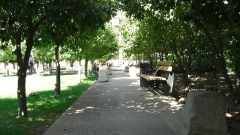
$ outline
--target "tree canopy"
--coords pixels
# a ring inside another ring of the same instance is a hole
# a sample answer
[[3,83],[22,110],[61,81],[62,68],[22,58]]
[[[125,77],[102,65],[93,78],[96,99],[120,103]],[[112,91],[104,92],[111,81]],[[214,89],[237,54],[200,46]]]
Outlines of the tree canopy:
[[239,19],[240,3],[236,0],[231,1],[225,0],[216,0],[212,1],[204,0],[146,0],[134,0],[130,1],[124,0],[119,0],[121,8],[126,11],[129,16],[134,16],[139,23],[139,29],[136,34],[135,43],[128,51],[135,55],[144,55],[140,58],[152,60],[155,56],[156,61],[155,66],[160,59],[170,61],[184,72],[187,79],[187,74],[192,73],[197,73],[201,72],[212,71],[216,74],[224,74],[225,81],[228,85],[228,89],[229,91],[233,90],[232,82],[228,74],[229,71],[234,71],[239,79],[239,64],[236,64],[236,60],[240,57],[235,53],[239,51],[239,42],[238,38],[239,30]]

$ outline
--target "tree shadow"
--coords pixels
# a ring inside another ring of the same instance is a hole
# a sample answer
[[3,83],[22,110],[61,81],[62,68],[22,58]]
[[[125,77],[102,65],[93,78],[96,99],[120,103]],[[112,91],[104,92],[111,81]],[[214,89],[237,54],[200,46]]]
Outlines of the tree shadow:
[[62,90],[61,95],[56,97],[54,94],[53,90],[46,91],[33,93],[34,94],[29,95],[28,100],[28,118],[17,118],[17,99],[11,98],[6,98],[0,99],[0,134],[5,135],[16,135],[14,134],[23,135],[40,135],[72,104],[94,81],[95,78],[91,75],[88,79],[84,80],[79,85],[71,86],[64,90]]

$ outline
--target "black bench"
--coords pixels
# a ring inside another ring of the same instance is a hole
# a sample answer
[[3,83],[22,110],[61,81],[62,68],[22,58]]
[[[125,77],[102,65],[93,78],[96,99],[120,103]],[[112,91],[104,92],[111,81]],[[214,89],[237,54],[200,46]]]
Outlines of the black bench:
[[157,70],[149,72],[144,71],[144,69],[143,67],[142,69],[140,65],[140,85],[142,87],[150,87],[154,89],[158,89],[160,87],[168,85],[169,87],[170,88],[166,90],[164,89],[161,90],[165,92],[163,93],[171,93],[173,92],[174,80],[174,74],[172,68],[172,66],[160,66]]

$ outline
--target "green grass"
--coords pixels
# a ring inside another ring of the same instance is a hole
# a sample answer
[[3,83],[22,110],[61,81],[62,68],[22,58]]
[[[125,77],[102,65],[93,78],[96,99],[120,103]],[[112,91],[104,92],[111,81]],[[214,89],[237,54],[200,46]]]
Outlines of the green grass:
[[47,91],[35,93],[29,96],[28,99],[28,110],[29,114],[28,118],[17,118],[17,100],[15,99],[11,99],[3,98],[5,99],[0,99],[0,135],[41,135],[45,129],[51,125],[79,96],[94,82],[94,78],[89,78],[87,79],[82,81],[80,85],[72,86],[67,89],[62,91],[61,95],[57,97],[54,97],[53,91]]

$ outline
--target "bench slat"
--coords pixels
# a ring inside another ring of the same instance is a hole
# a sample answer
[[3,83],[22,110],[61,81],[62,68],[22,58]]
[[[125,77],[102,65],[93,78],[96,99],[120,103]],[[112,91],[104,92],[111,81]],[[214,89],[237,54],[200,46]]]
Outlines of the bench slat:
[[166,81],[167,79],[167,78],[159,76],[148,75],[142,74],[139,76],[147,80],[159,80]]
[[161,66],[157,69],[160,70],[170,72],[172,72],[172,66]]

